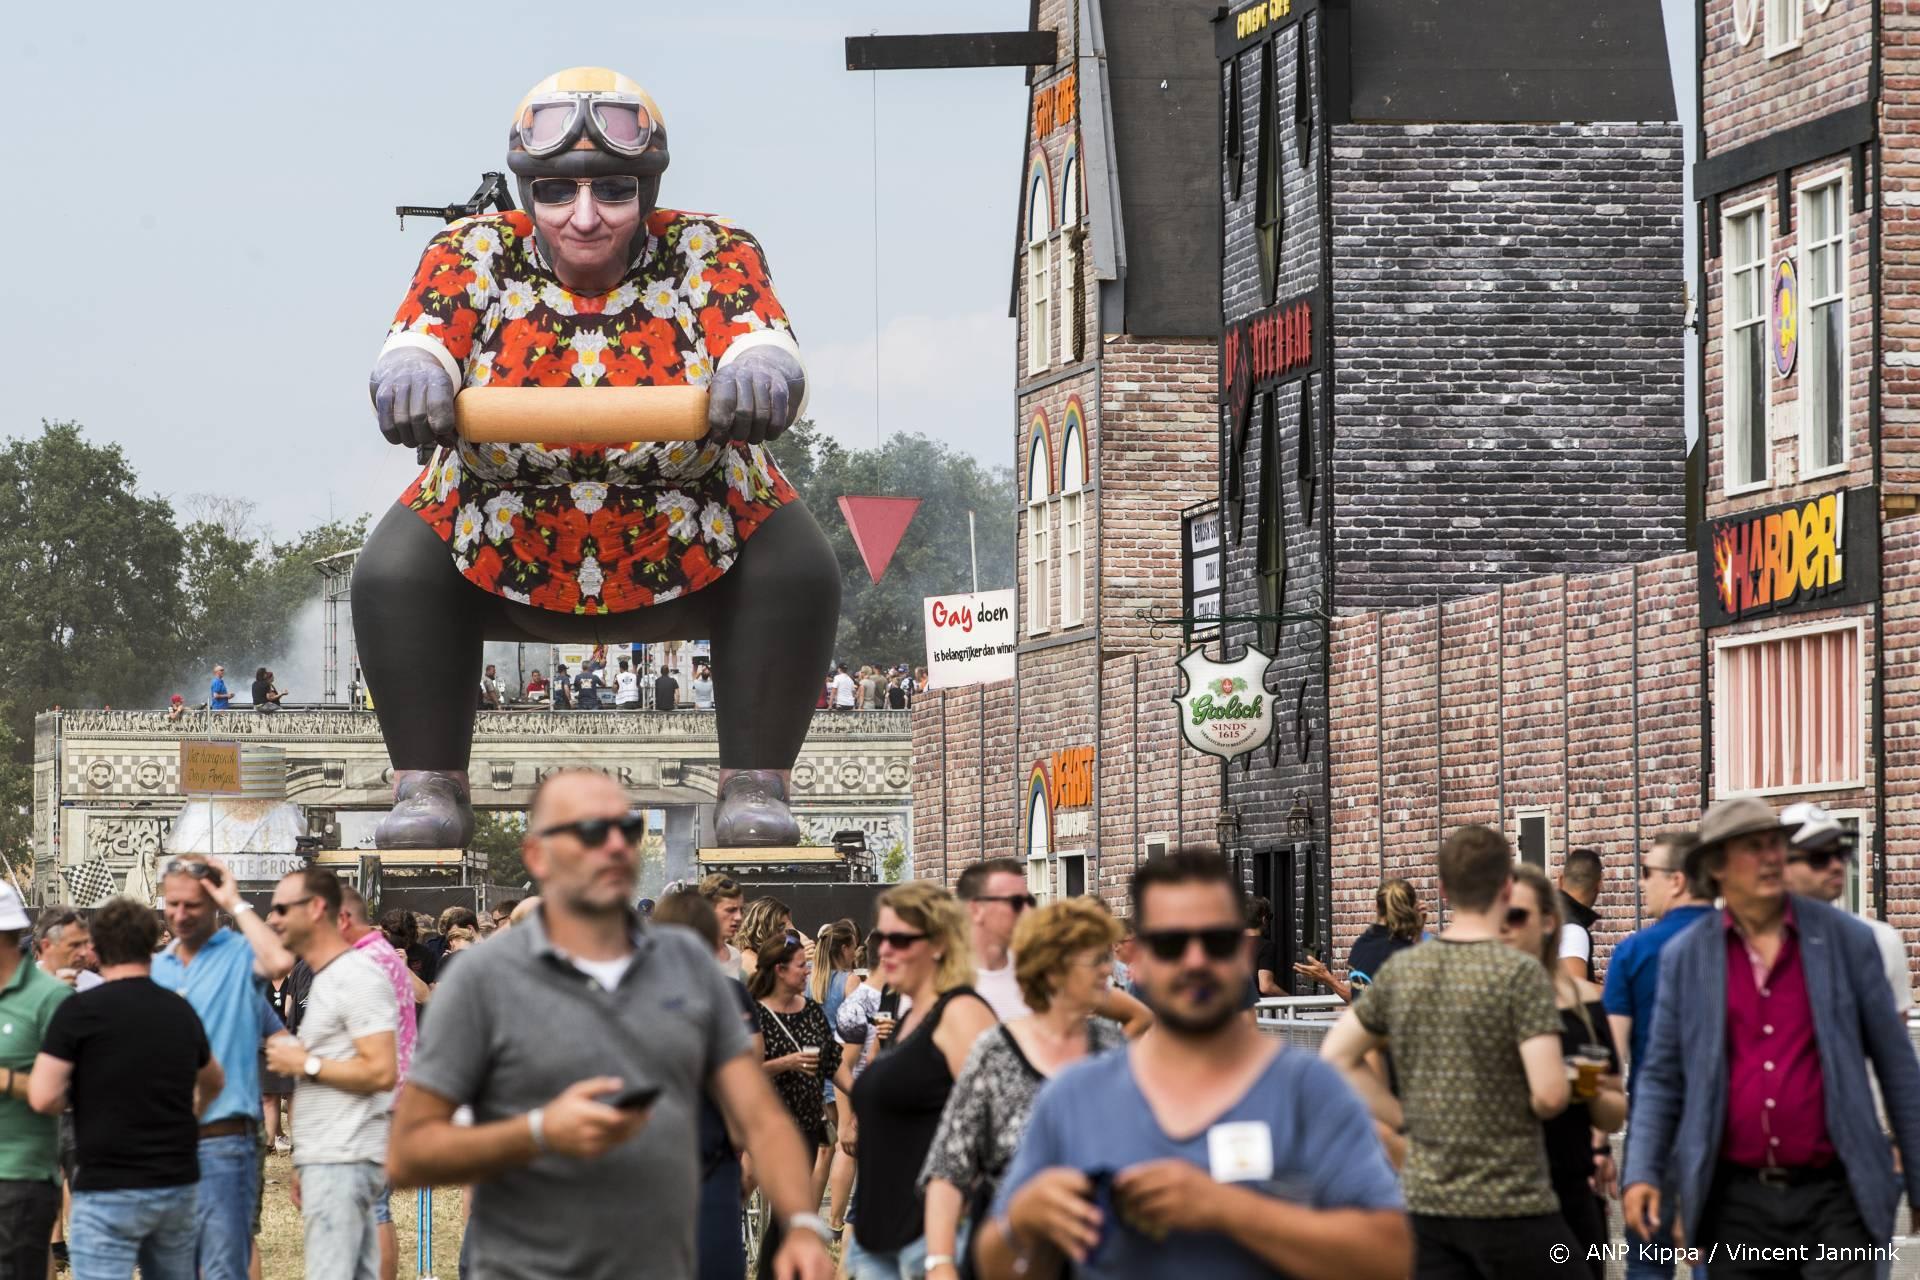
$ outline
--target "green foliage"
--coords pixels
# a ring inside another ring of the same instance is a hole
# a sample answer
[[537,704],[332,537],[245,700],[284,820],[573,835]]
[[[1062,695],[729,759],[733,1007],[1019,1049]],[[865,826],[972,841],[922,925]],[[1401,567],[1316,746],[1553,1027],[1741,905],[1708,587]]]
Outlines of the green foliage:
[[906,865],[906,851],[902,842],[895,842],[882,857],[880,865],[880,878],[883,883],[898,883],[902,878]]
[[[906,662],[916,667],[924,661],[923,599],[927,596],[971,589],[967,512],[975,512],[980,590],[1013,586],[1016,494],[1011,468],[986,466],[971,456],[916,433],[896,433],[879,449],[847,448],[804,418],[769,447],[779,465],[802,495],[835,551],[843,579],[843,598],[836,654],[850,665]],[[923,500],[880,583],[872,583],[837,502],[846,494],[917,497]]]
[[530,881],[530,877],[521,858],[521,845],[525,830],[525,814],[515,811],[477,810],[475,833],[470,845],[471,850],[484,854],[487,863],[489,884],[519,889]]

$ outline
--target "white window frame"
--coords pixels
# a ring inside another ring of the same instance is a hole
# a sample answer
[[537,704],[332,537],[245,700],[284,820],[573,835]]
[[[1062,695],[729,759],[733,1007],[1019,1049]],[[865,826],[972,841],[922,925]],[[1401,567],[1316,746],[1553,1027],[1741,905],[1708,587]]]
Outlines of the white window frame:
[[1026,633],[1031,636],[1045,634],[1050,628],[1051,563],[1050,550],[1050,515],[1048,499],[1044,496],[1028,503],[1028,601]]
[[1172,845],[1171,832],[1156,832],[1145,835],[1142,842],[1142,858],[1145,859],[1165,855],[1171,851]]
[[1063,206],[1060,233],[1060,316],[1059,361],[1064,366],[1074,362],[1073,335],[1076,316],[1075,297],[1076,272],[1080,266],[1074,245],[1074,235],[1080,219],[1080,202],[1078,190],[1079,156],[1073,155],[1066,161],[1062,189]]
[[1554,837],[1553,814],[1551,806],[1533,805],[1515,807],[1512,812],[1511,852],[1514,864],[1519,865],[1524,862],[1521,837],[1523,820],[1534,818],[1543,820],[1545,828],[1545,840],[1542,853],[1542,872],[1550,875],[1554,862]]
[[1050,173],[1043,168],[1029,183],[1027,310],[1027,372],[1029,376],[1050,368],[1052,306],[1051,301],[1050,260],[1051,209]]
[[[1846,471],[1850,460],[1850,302],[1848,288],[1850,241],[1849,179],[1845,171],[1828,171],[1801,181],[1796,187],[1796,260],[1800,289],[1798,324],[1801,348],[1797,365],[1800,430],[1800,480],[1813,479]],[[1808,375],[1812,315],[1815,305],[1837,305],[1842,327],[1839,368],[1831,373],[1840,382],[1840,451],[1838,459],[1816,468],[1812,462],[1814,394]],[[1809,286],[1813,251],[1819,246],[1807,239],[1810,222],[1806,215],[1814,197],[1830,188],[1835,192],[1835,233],[1819,245],[1834,245],[1839,260],[1838,293],[1815,299]]]
[[[1720,426],[1723,462],[1723,491],[1726,497],[1760,491],[1772,487],[1771,381],[1769,272],[1771,207],[1765,195],[1724,211],[1722,221],[1721,312],[1721,358],[1722,410]],[[1736,434],[1732,430],[1733,375],[1736,327],[1734,319],[1735,269],[1730,257],[1735,240],[1735,224],[1749,216],[1758,216],[1760,227],[1759,259],[1740,270],[1752,269],[1759,273],[1759,315],[1741,322],[1736,329],[1743,331],[1758,323],[1762,336],[1759,366],[1755,373],[1762,383],[1760,411],[1764,420],[1762,435],[1764,446],[1759,479],[1735,481]]]
[[[1713,698],[1714,738],[1712,772],[1715,799],[1752,796],[1807,795],[1860,789],[1866,785],[1870,712],[1865,703],[1868,696],[1865,620],[1857,617],[1791,626],[1759,632],[1718,638],[1714,641]],[[1726,783],[1726,749],[1731,739],[1730,708],[1724,693],[1725,687],[1723,655],[1730,650],[1803,636],[1836,632],[1849,629],[1856,631],[1857,688],[1863,703],[1860,712],[1859,775],[1829,782],[1754,789],[1734,789]]]
[[1734,29],[1737,43],[1744,48],[1751,43],[1760,26],[1760,11],[1764,0],[1732,0]]
[[1085,849],[1075,849],[1060,852],[1053,857],[1055,865],[1052,869],[1052,885],[1057,887],[1060,894],[1064,897],[1067,880],[1065,872],[1065,864],[1076,861],[1081,865],[1082,894],[1078,896],[1092,896],[1094,887],[1087,880],[1087,854]]
[[1081,624],[1084,616],[1085,581],[1084,576],[1084,510],[1083,493],[1077,489],[1062,494],[1061,567],[1061,594],[1060,623],[1063,628]]
[[1847,909],[1853,914],[1862,918],[1885,919],[1878,911],[1872,892],[1873,885],[1870,871],[1873,836],[1873,815],[1871,809],[1849,808],[1834,808],[1827,811],[1830,818],[1840,823],[1853,822],[1855,835],[1854,855],[1849,873],[1849,891],[1858,906]]
[[1804,0],[1758,0],[1763,12],[1766,30],[1764,44],[1766,57],[1772,58],[1799,48],[1803,38],[1804,16]]

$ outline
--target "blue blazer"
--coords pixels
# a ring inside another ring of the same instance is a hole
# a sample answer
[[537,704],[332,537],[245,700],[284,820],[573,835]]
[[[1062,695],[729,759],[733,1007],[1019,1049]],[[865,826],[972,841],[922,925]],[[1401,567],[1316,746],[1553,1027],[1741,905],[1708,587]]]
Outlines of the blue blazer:
[[[1893,1234],[1901,1189],[1869,1086],[1865,1064],[1870,1057],[1902,1156],[1909,1202],[1920,1207],[1920,1064],[1892,996],[1873,934],[1863,923],[1821,901],[1791,897],[1824,1085],[1826,1126],[1872,1242],[1883,1243]],[[1625,1185],[1645,1183],[1676,1193],[1688,1242],[1696,1241],[1722,1143],[1728,1083],[1726,1037],[1727,944],[1722,912],[1715,909],[1664,947],[1651,1036],[1631,1106]]]

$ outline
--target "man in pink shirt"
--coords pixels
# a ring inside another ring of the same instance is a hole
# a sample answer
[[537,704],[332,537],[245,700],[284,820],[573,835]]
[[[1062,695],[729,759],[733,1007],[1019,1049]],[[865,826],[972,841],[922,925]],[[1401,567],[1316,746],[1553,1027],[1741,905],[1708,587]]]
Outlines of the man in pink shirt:
[[[339,926],[344,939],[379,965],[393,986],[399,1014],[396,1037],[396,1093],[407,1078],[417,1037],[416,1005],[425,996],[426,986],[409,970],[405,960],[386,938],[383,932],[368,922],[364,898],[355,887],[343,884]],[[397,1239],[391,1218],[390,1187],[374,1208],[381,1255],[381,1280],[396,1280],[398,1259]]]

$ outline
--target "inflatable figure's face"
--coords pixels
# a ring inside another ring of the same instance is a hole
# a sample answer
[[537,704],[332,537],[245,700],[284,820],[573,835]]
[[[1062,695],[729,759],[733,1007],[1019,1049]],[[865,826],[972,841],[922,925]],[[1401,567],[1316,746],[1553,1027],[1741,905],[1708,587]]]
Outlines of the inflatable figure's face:
[[[607,292],[617,285],[631,263],[644,218],[653,210],[659,179],[614,175],[591,179],[541,178],[528,183],[533,197],[531,209],[543,249],[561,283],[575,292]],[[544,195],[563,195],[567,187],[573,192],[564,202],[547,200]]]

